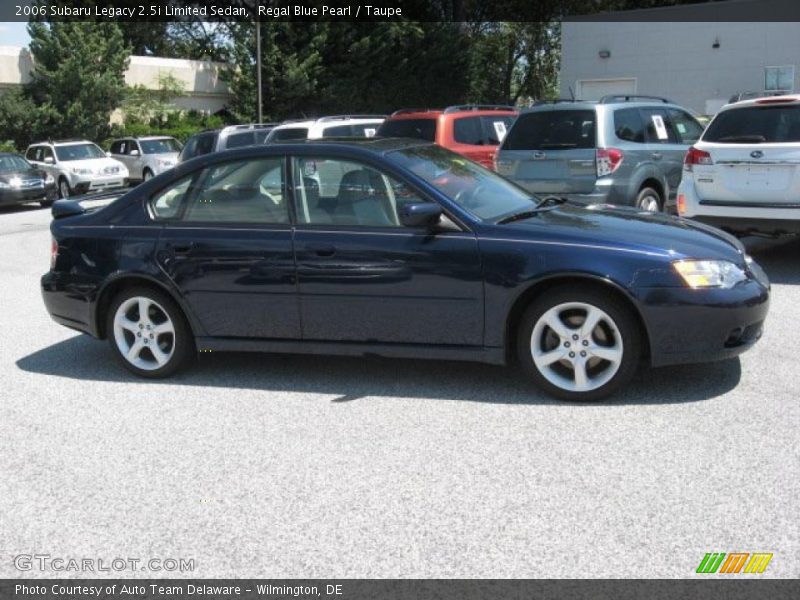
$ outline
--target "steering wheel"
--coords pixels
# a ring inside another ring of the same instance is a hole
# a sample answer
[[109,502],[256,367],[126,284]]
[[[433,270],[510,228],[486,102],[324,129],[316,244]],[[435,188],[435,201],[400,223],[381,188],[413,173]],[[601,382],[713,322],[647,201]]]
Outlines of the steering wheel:
[[480,205],[478,201],[483,191],[485,191],[485,184],[478,184],[476,187],[466,188],[458,192],[454,197],[454,201],[466,208],[476,208]]

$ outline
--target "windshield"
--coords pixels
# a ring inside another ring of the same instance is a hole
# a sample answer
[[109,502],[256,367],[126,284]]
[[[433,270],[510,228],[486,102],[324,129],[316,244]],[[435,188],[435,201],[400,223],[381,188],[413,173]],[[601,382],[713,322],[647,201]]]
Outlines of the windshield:
[[13,172],[30,169],[33,167],[25,159],[20,156],[12,155],[8,155],[4,156],[0,156],[0,172]]
[[181,147],[178,141],[172,138],[165,139],[145,140],[140,140],[141,151],[145,154],[152,154],[175,153],[180,151]]
[[519,212],[535,209],[537,198],[491,171],[461,156],[443,148],[431,145],[411,148],[390,152],[387,156],[398,164],[409,170],[433,186],[455,203],[473,215],[483,220],[494,221]]
[[384,122],[378,129],[376,135],[380,137],[401,137],[421,139],[432,142],[435,141],[436,129],[437,122],[435,118],[423,118],[421,119],[390,119]]
[[800,103],[791,105],[777,105],[751,106],[743,108],[738,108],[720,112],[707,129],[702,141],[718,143],[777,143],[800,142]]
[[100,158],[104,158],[106,155],[97,145],[90,143],[84,144],[77,144],[65,146],[57,146],[54,150],[59,161],[70,161]]
[[593,110],[563,110],[559,109],[535,111],[521,115],[516,121],[506,137],[503,150],[544,150],[589,149],[595,147],[595,114]]

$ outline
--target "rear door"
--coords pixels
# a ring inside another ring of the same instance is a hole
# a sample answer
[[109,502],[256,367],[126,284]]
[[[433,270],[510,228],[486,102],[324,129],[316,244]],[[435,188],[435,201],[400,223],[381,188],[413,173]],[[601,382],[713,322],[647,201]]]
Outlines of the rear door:
[[546,194],[585,194],[594,191],[596,179],[595,151],[596,145],[596,115],[593,109],[555,109],[523,113],[516,120],[508,133],[499,153],[497,165],[499,173],[511,179],[533,193]]
[[679,137],[666,107],[644,107],[641,111],[645,125],[647,148],[650,154],[650,159],[667,183],[669,196],[674,198],[682,175],[683,159],[688,146],[682,143]]
[[708,127],[698,148],[709,153],[714,164],[693,166],[695,188],[700,200],[718,201],[736,204],[777,207],[800,204],[800,102],[786,103],[770,99],[760,103],[721,112]]
[[277,339],[300,339],[300,328],[292,240],[285,181],[286,165],[284,158],[279,156],[220,163],[200,170],[176,182],[160,192],[151,200],[150,211],[163,225],[156,254],[159,265],[179,289],[207,334],[215,337]]

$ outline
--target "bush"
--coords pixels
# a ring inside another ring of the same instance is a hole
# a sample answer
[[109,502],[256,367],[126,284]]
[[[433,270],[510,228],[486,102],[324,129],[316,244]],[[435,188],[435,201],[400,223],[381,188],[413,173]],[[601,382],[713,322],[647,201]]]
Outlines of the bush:
[[205,129],[212,129],[222,127],[226,124],[222,118],[214,115],[204,115],[195,111],[181,112],[174,111],[161,118],[151,119],[148,123],[130,120],[120,125],[113,125],[111,137],[101,144],[107,149],[112,139],[122,137],[139,137],[153,135],[161,135],[174,137],[183,143],[193,134]]
[[0,152],[21,153],[17,149],[13,141],[11,140],[0,140]]

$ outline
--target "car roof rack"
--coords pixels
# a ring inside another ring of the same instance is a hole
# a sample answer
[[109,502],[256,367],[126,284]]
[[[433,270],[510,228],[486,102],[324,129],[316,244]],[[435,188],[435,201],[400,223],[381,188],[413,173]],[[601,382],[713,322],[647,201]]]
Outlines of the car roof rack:
[[595,102],[597,101],[589,101],[580,99],[566,98],[558,98],[554,99],[543,99],[534,101],[530,106],[537,106],[550,104],[569,103]]
[[385,119],[387,115],[334,115],[332,116],[326,116],[318,118],[316,122],[322,122],[335,121],[355,119]]
[[617,102],[636,102],[642,100],[658,101],[664,103],[673,104],[672,101],[664,97],[648,95],[628,94],[614,94],[610,95],[606,95],[600,98],[599,103],[602,104],[607,104]]
[[772,91],[748,91],[738,92],[731,96],[728,103],[732,103],[744,100],[767,97],[788,95],[790,92],[783,90],[774,90]]
[[447,115],[454,112],[471,111],[517,111],[515,107],[507,105],[479,104],[465,104],[463,105],[455,105],[446,107],[443,112]]
[[394,111],[390,116],[395,116],[405,114],[418,113],[437,112],[441,112],[443,109],[431,108],[405,108]]

